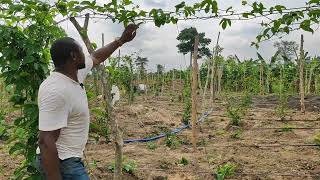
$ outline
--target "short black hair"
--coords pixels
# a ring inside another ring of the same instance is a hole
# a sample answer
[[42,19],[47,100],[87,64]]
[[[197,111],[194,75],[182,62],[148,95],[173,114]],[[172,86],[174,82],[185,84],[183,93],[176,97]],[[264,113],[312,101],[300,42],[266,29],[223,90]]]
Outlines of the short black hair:
[[72,38],[68,37],[63,37],[65,38],[61,38],[53,42],[53,43],[50,50],[51,57],[55,66],[56,67],[60,67],[65,64],[66,64],[67,60],[71,58],[71,52],[79,52],[79,46],[76,41]]

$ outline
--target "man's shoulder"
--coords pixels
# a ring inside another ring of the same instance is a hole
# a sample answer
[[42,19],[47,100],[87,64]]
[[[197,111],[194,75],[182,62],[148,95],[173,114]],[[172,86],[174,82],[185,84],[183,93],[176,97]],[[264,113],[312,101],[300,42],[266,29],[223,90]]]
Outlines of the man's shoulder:
[[51,73],[41,84],[39,88],[39,95],[43,93],[60,93],[64,92],[65,86],[65,80],[59,76],[55,73]]

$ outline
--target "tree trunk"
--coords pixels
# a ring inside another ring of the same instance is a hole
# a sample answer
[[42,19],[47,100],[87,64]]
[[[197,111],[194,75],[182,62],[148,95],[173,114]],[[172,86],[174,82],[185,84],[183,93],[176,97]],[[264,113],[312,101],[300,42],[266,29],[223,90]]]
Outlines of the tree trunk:
[[192,80],[192,114],[191,118],[192,122],[192,138],[193,150],[196,151],[197,137],[197,94],[198,84],[197,79],[198,81],[197,75],[198,69],[197,71],[198,65],[197,61],[198,49],[199,40],[199,36],[198,34],[195,38],[194,51],[193,59]]
[[303,35],[301,35],[300,53],[300,71],[299,69],[300,73],[300,96],[301,112],[303,113],[305,112],[305,108],[304,97],[305,96],[304,89],[304,53],[303,44],[304,42]]

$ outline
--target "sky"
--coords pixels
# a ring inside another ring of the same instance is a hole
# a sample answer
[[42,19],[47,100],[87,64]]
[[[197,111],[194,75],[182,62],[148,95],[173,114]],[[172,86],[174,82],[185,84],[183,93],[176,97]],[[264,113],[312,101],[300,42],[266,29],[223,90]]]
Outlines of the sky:
[[[224,48],[222,55],[227,56],[236,54],[241,59],[257,58],[257,49],[249,46],[262,29],[258,23],[262,20],[240,21],[233,21],[232,26],[224,30],[219,26],[220,19],[211,19],[209,20],[201,20],[179,21],[177,25],[166,25],[159,28],[152,23],[148,23],[141,25],[137,32],[137,36],[133,41],[123,45],[120,49],[122,55],[131,54],[140,50],[140,55],[149,59],[147,70],[154,71],[157,64],[165,65],[166,70],[174,68],[176,69],[185,68],[189,65],[189,55],[183,55],[178,53],[177,45],[179,42],[176,38],[181,30],[190,27],[196,27],[199,32],[205,32],[206,36],[212,40],[208,48],[212,49],[215,45],[218,33],[221,32],[219,45]],[[90,20],[88,32],[89,38],[101,48],[102,34],[104,32],[105,44],[112,42],[115,38],[120,37],[124,29],[123,24],[112,23],[112,20]],[[296,31],[287,36],[283,37],[282,40],[291,40],[299,43],[301,34],[304,34],[305,42],[305,50],[309,52],[309,55],[320,55],[320,30],[317,30],[314,34],[302,31]],[[161,8],[168,10],[174,10],[174,6],[182,1],[180,0],[135,0],[134,2],[139,5],[141,9]],[[270,58],[276,51],[273,46],[274,42],[280,39],[264,42],[260,44],[259,53],[266,59]],[[282,4],[288,7],[296,7],[303,6],[305,1],[297,0],[266,0],[261,0],[264,4],[269,5]],[[230,6],[239,11],[244,10],[240,0],[218,0],[218,4],[220,9],[228,8]],[[69,36],[74,38],[84,46],[78,33],[71,22],[66,21],[60,24],[66,31]],[[194,4],[197,0],[185,0],[186,4]],[[97,0],[98,3],[104,3],[106,0]],[[113,56],[115,56],[119,53],[114,53]],[[83,20],[79,18],[79,23]],[[200,59],[200,64],[204,61]]]

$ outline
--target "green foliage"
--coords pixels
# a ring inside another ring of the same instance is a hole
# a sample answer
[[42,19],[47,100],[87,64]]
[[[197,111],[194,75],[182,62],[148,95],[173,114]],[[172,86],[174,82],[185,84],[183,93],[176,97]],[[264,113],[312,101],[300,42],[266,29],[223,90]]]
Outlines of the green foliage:
[[285,120],[285,119],[287,112],[287,103],[288,99],[287,95],[283,94],[279,97],[279,102],[276,108],[275,107],[275,112],[278,118],[282,119],[280,120]]
[[281,129],[281,132],[291,132],[293,129],[295,127],[289,124],[285,124]]
[[191,105],[192,107],[191,100],[191,90],[190,85],[189,83],[185,83],[183,91],[184,106],[184,110],[182,120],[183,124],[187,124],[186,125],[190,123],[191,113]]
[[[122,170],[127,173],[132,174],[133,174],[133,173],[136,169],[137,168],[137,164],[136,161],[132,160],[128,160],[125,156],[123,159],[122,166]],[[114,172],[115,168],[115,163],[114,161],[108,166],[108,170],[111,170],[109,171]]]
[[320,133],[317,133],[314,137],[313,142],[314,140],[314,143],[320,147]]
[[[40,84],[46,77],[49,72],[49,62],[50,58],[49,49],[50,44],[56,39],[65,35],[64,31],[55,24],[53,16],[50,12],[48,13],[49,7],[47,4],[36,1],[24,1],[21,3],[10,1],[10,4],[9,9],[1,12],[0,20],[6,19],[6,21],[0,25],[0,68],[2,77],[6,86],[13,86],[14,90],[13,95],[9,98],[16,108],[21,109],[22,115],[18,117],[14,120],[14,126],[10,126],[8,130],[10,136],[7,142],[10,146],[9,152],[12,154],[24,155],[25,160],[21,161],[21,165],[14,173],[15,179],[32,178],[40,176],[34,165],[38,135],[38,116],[37,95]],[[25,24],[22,18],[29,21]],[[0,5],[2,6],[9,2],[9,1]]]
[[196,28],[192,27],[184,29],[180,32],[177,38],[180,42],[177,46],[179,53],[186,54],[190,52],[192,53],[194,50],[195,35],[199,34],[199,57],[206,56],[208,57],[211,56],[211,53],[208,47],[206,47],[210,44],[211,40],[211,39],[205,37],[205,33],[198,33]]
[[235,175],[236,167],[237,166],[231,163],[227,163],[223,165],[218,167],[216,173],[215,172],[216,178],[218,180],[224,180],[224,179]]
[[189,164],[189,161],[184,157],[183,157],[178,161],[178,165],[179,163],[180,165],[185,166]]
[[175,149],[179,147],[180,145],[180,143],[176,135],[172,134],[167,134],[166,139],[165,137],[165,142],[166,146],[170,148],[171,149]]
[[239,104],[237,99],[233,97],[231,97],[227,99],[227,106],[226,104],[227,115],[230,119],[231,120],[230,124],[234,126],[239,126],[240,124],[241,118],[243,114],[243,107]]
[[96,107],[96,108],[91,109],[91,114],[95,117],[95,121],[91,121],[90,124],[90,131],[96,133],[98,136],[96,137],[98,141],[99,136],[101,136],[105,138],[108,142],[109,139],[110,131],[109,125],[108,127],[107,117],[105,109],[104,109],[100,107]]
[[231,135],[230,137],[234,139],[240,139],[242,135],[243,131],[242,133],[242,130],[239,129],[237,130],[232,134]]
[[147,148],[151,150],[155,150],[157,147],[157,145],[153,142],[147,142],[146,144]]

